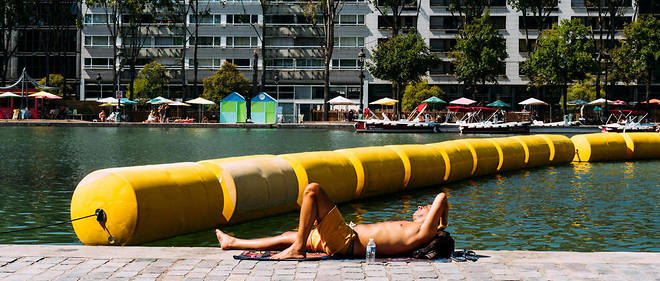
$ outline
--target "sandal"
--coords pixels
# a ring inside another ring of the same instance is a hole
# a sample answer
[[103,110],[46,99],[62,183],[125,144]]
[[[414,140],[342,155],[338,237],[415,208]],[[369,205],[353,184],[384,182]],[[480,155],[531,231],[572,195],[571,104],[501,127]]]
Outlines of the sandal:
[[479,258],[479,256],[473,251],[466,251],[464,255],[466,259],[471,261],[476,262]]
[[451,259],[456,262],[463,262],[467,261],[466,255],[466,251],[464,250],[460,251],[454,251],[450,256]]

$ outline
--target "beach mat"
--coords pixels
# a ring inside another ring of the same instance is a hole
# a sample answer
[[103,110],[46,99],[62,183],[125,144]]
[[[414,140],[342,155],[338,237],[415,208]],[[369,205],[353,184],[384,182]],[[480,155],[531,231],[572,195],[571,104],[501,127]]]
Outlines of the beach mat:
[[[244,252],[239,255],[233,255],[234,259],[241,260],[250,260],[273,261],[281,261],[269,258],[275,254],[279,253],[281,251],[268,251],[250,250]],[[307,253],[305,259],[284,259],[282,260],[299,261],[315,261],[328,259],[331,257],[324,253]]]

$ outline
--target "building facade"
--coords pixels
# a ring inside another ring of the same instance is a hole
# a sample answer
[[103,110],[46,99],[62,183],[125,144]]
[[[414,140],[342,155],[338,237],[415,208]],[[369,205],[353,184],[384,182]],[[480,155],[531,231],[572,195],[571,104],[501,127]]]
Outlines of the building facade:
[[[265,43],[266,65],[265,90],[278,100],[285,122],[297,122],[300,115],[323,105],[323,62],[320,31],[304,13],[304,1],[275,1],[263,11],[259,1],[235,0],[231,1],[199,1],[199,8],[205,12],[200,18],[198,45],[198,93],[191,91],[187,98],[194,98],[201,90],[203,78],[211,75],[226,61],[236,64],[247,79],[252,80],[255,49],[261,54],[261,44]],[[372,77],[365,68],[365,83],[360,83],[360,62],[358,55],[363,48],[367,58],[378,42],[392,34],[387,21],[371,1],[349,0],[343,2],[335,28],[335,46],[331,67],[330,98],[340,95],[358,101],[360,89],[364,89],[364,103],[391,95],[390,83]],[[409,6],[402,10],[402,27],[415,26],[433,52],[442,58],[443,62],[428,72],[429,84],[441,86],[449,100],[462,96],[463,88],[453,76],[453,68],[447,54],[454,46],[459,20],[448,10],[449,0],[422,0],[419,10]],[[119,67],[120,62],[113,62],[111,41],[106,23],[105,11],[100,8],[82,6],[84,25],[82,31],[80,69],[80,98],[84,100],[112,96],[112,68]],[[504,0],[493,0],[489,9],[493,23],[505,38],[508,56],[504,62],[506,71],[499,76],[498,83],[488,86],[477,99],[491,101],[497,98],[512,103],[539,93],[528,92],[526,79],[519,72],[519,65],[525,58],[525,33],[521,14],[517,12]],[[143,65],[154,59],[165,66],[174,74],[170,86],[161,95],[172,98],[180,98],[183,82],[191,88],[193,76],[193,48],[189,35],[173,33],[169,27],[173,22],[153,14],[149,23],[151,34],[145,38],[138,65]],[[585,5],[585,0],[558,1],[549,16],[550,22],[555,23],[565,19],[580,18],[586,24],[595,24],[596,11]],[[640,13],[658,13],[658,4],[641,0],[628,0],[622,13],[615,20],[616,38],[621,38],[623,23],[632,21],[635,14],[634,1],[640,1]],[[533,41],[538,35],[538,29],[529,25],[529,38]],[[123,90],[128,82],[127,73],[121,72],[120,81]],[[187,42],[186,59],[181,60],[181,45]],[[190,14],[185,20],[188,27],[195,20]],[[180,71],[182,62],[186,68],[185,81]],[[265,35],[260,26],[266,21]],[[260,58],[257,62],[260,71],[263,63]]]

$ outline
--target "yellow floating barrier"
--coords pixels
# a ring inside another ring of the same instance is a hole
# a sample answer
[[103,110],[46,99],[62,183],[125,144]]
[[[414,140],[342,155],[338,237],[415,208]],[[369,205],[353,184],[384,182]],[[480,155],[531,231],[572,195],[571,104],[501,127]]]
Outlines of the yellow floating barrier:
[[575,148],[573,142],[567,137],[563,135],[537,135],[546,141],[550,150],[549,160],[549,164],[564,164],[572,162],[575,154]]
[[446,171],[444,180],[448,182],[467,178],[471,176],[474,169],[474,158],[469,146],[465,144],[460,140],[453,140],[444,142],[427,144],[439,150],[445,161]]
[[632,159],[636,160],[643,159],[660,159],[660,133],[646,132],[641,132],[637,133],[624,133],[622,134],[626,140],[628,150],[627,159]]
[[527,168],[547,165],[550,161],[550,148],[548,144],[545,139],[538,135],[532,135],[528,136],[518,136],[510,137],[518,141],[522,144],[525,151],[525,163]]
[[[134,245],[187,233],[211,228],[223,222],[222,214],[223,198],[219,182],[213,173],[198,163],[178,163],[170,164],[104,169],[90,173],[78,184],[71,201],[71,219],[94,214],[96,209],[103,209],[107,215],[107,220],[104,225],[106,229],[94,219],[77,220],[72,223],[75,233],[84,245],[107,245],[111,244],[122,245]],[[110,236],[114,238],[112,242],[108,240]]]
[[437,149],[431,146],[423,145],[391,145],[386,147],[395,151],[402,160],[406,171],[404,183],[404,188],[411,189],[436,185],[441,184],[444,180],[447,171],[445,166],[445,162],[441,152]]
[[[310,183],[315,182],[320,184],[331,199],[335,202],[345,202],[353,199],[355,195],[358,184],[357,172],[352,163],[346,155],[330,151],[322,151],[318,152],[309,152],[279,155],[280,157],[288,161],[295,171],[298,179],[299,189],[301,191]],[[300,205],[302,201],[302,192],[300,192],[297,202]]]
[[500,162],[500,154],[494,143],[486,139],[467,139],[460,141],[467,145],[473,157],[473,168],[471,174],[477,176],[496,173]]
[[196,163],[182,163],[105,169],[90,173],[78,185],[71,200],[71,219],[92,215],[98,209],[103,209],[107,216],[104,222],[91,219],[76,220],[72,224],[77,237],[86,245],[134,245],[227,224],[240,222],[295,210],[300,205],[304,188],[311,182],[318,182],[336,203],[409,189],[436,185],[473,176],[551,164],[557,165],[575,161],[604,161],[634,159],[660,159],[660,133],[595,133],[568,137],[557,135],[522,136],[488,139],[462,139],[423,145],[393,145],[382,147],[365,147],[330,151],[297,153],[280,155],[260,155],[207,160]]
[[499,162],[497,167],[497,171],[500,172],[523,169],[526,164],[526,156],[527,158],[526,150],[522,143],[516,139],[510,138],[493,138],[488,140],[494,144],[498,152],[499,156]]
[[240,159],[233,161],[214,160],[202,161],[205,166],[220,172],[216,177],[221,178],[220,184],[223,190],[229,195],[228,199],[230,203],[227,211],[223,212],[223,216],[229,224],[291,211],[296,209],[299,190],[298,180],[292,166],[284,159],[274,156],[260,156]]
[[396,192],[403,189],[406,171],[402,160],[394,150],[384,147],[361,147],[356,148],[336,150],[336,152],[344,154],[351,162],[355,169],[357,177],[357,184],[354,199]]
[[574,161],[581,162],[612,161],[628,159],[632,154],[632,144],[628,145],[623,134],[613,133],[594,133],[592,134],[586,134],[576,135],[570,138],[575,147],[575,151]]

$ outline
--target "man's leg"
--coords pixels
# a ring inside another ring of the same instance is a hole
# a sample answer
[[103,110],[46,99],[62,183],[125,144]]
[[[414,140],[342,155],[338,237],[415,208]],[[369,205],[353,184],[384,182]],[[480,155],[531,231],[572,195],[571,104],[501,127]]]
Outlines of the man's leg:
[[335,205],[325,192],[321,188],[317,183],[310,183],[304,190],[300,213],[299,225],[294,242],[285,250],[273,256],[273,259],[300,258],[304,258],[306,255],[306,244],[309,234],[314,226],[314,221],[321,221],[323,217],[329,213]]
[[244,249],[267,250],[282,250],[290,246],[295,241],[297,233],[290,231],[277,236],[254,239],[240,239],[228,235],[216,228],[216,235],[223,250],[236,249]]

